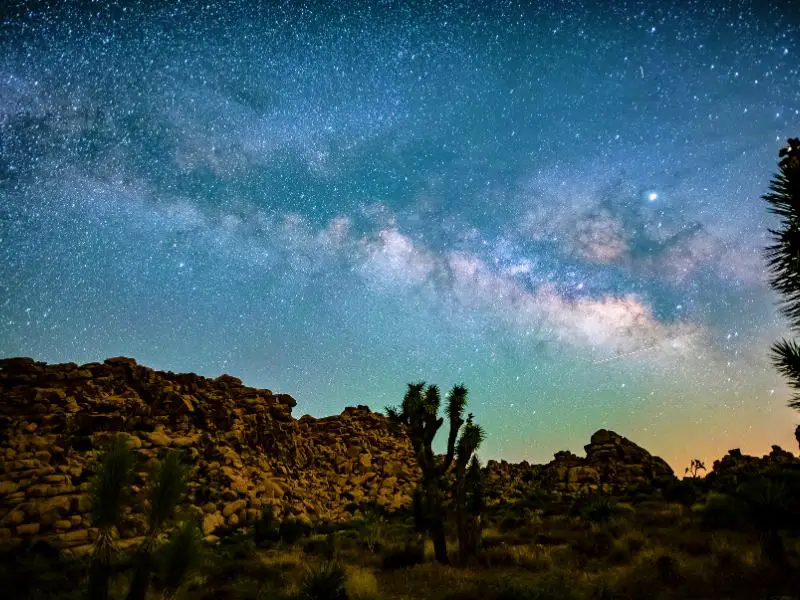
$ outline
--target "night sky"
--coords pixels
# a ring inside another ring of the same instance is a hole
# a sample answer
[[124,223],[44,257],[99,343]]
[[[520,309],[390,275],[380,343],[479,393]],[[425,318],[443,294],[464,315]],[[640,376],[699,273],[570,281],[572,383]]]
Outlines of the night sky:
[[4,3],[0,13],[0,355],[82,363],[124,354],[156,369],[239,376],[246,384],[292,394],[298,401],[294,416],[339,414],[345,405],[366,404],[375,409],[400,402],[407,382],[425,380],[446,389],[463,381],[470,389],[470,408],[488,433],[481,457],[545,462],[560,448],[580,452],[594,430],[610,427],[664,458],[679,472],[695,456],[711,461],[734,447],[762,455],[773,442],[793,451],[797,414],[786,407],[787,387],[770,364],[769,345],[788,331],[769,286],[763,252],[773,220],[763,199],[786,137],[800,135],[800,8],[790,1],[575,1],[511,4],[383,2],[324,4],[208,1],[159,8],[131,3]]

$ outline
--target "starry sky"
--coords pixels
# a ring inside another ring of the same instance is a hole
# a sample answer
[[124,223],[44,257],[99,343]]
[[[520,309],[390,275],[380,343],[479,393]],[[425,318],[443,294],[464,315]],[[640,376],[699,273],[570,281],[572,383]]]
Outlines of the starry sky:
[[407,382],[425,380],[447,389],[460,381],[470,388],[470,408],[488,433],[481,457],[545,462],[560,448],[581,452],[593,430],[611,428],[663,457],[680,473],[694,456],[710,461],[734,447],[762,455],[773,442],[796,452],[793,430],[800,417],[785,406],[789,390],[770,365],[769,345],[788,331],[768,282],[763,251],[773,220],[762,200],[785,138],[800,134],[800,9],[787,1],[577,0],[535,3],[345,2],[209,2],[201,3],[5,3],[0,13],[0,354],[54,362],[87,362],[124,354],[154,368],[213,376],[225,373],[297,398],[295,416],[339,414],[345,405],[368,404],[374,409],[400,402]]

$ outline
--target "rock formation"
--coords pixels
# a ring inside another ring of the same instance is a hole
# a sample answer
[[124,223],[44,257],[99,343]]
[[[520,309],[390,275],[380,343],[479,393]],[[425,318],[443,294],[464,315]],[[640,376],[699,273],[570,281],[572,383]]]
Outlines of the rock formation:
[[591,436],[591,443],[585,446],[586,457],[580,457],[568,451],[557,452],[551,462],[545,465],[530,465],[525,462],[519,464],[491,461],[487,464],[487,481],[489,485],[489,502],[496,504],[521,499],[537,488],[563,496],[571,496],[600,490],[611,493],[641,489],[647,490],[675,479],[673,471],[665,461],[656,457],[626,438],[612,431],[601,429]]
[[[148,469],[169,448],[181,449],[193,467],[187,501],[208,536],[252,523],[269,504],[276,516],[314,522],[349,520],[355,512],[373,505],[391,512],[408,507],[420,475],[405,428],[364,406],[348,407],[339,415],[317,419],[307,415],[295,420],[290,412],[297,402],[289,395],[244,386],[240,380],[226,374],[211,380],[197,375],[155,371],[126,358],[110,358],[103,363],[50,365],[27,358],[0,359],[0,546],[12,546],[25,539],[38,538],[56,547],[84,549],[95,539],[90,520],[89,482],[111,436],[124,432],[140,459],[131,502],[119,531],[123,540],[135,540],[145,532],[142,505]],[[584,458],[562,451],[547,466],[490,461],[485,470],[489,504],[511,503],[538,487],[568,496],[594,489],[614,490],[653,483],[673,476],[668,464],[616,433],[600,429],[592,437]]]
[[715,489],[731,491],[749,479],[763,475],[780,474],[791,470],[800,473],[800,460],[791,453],[782,449],[778,445],[773,445],[770,453],[762,457],[758,457],[742,454],[740,449],[732,449],[721,459],[714,461],[711,472],[706,476],[705,481]]
[[[296,401],[290,396],[243,386],[239,379],[226,375],[211,380],[194,374],[175,374],[151,370],[127,358],[111,358],[102,363],[49,365],[24,358],[0,360],[0,545],[35,536],[63,549],[90,543],[95,532],[89,527],[89,479],[110,436],[123,431],[141,459],[139,474],[133,487],[134,505],[141,504],[148,465],[167,448],[182,448],[194,467],[188,499],[208,536],[222,526],[236,527],[257,518],[263,505],[271,504],[279,517],[292,515],[301,520],[341,520],[369,502],[391,511],[407,505],[418,477],[410,445],[403,429],[365,407],[346,408],[341,415],[317,419],[307,415],[295,421],[290,412]],[[120,534],[124,538],[140,536],[145,529],[140,510],[127,512]]]

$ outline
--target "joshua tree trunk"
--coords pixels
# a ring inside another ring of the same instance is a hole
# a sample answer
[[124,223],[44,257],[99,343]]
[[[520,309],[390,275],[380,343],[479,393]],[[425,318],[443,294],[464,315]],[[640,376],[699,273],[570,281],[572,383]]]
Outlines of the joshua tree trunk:
[[89,571],[88,590],[88,600],[108,600],[109,594],[109,582],[111,574],[111,555],[113,551],[113,543],[111,535],[111,531],[107,528],[101,528],[98,535]]
[[433,543],[435,560],[441,564],[449,564],[449,560],[447,550],[444,523],[444,511],[442,505],[442,498],[438,483],[434,478],[427,482],[426,489],[426,493],[428,504],[428,511],[430,518],[428,525],[431,538]]
[[459,548],[459,561],[462,566],[465,565],[468,558],[471,553],[468,528],[469,515],[467,514],[466,497],[466,483],[465,478],[466,470],[463,460],[458,460],[456,472],[456,492],[455,496],[457,529]]
[[144,541],[140,550],[136,553],[135,560],[134,572],[127,597],[127,600],[145,600],[149,587],[152,564],[152,554],[151,550],[155,539],[149,538]]

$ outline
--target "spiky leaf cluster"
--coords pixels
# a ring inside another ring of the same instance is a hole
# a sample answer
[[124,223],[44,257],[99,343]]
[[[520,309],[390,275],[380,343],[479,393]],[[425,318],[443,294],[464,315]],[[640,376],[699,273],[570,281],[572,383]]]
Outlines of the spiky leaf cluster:
[[[787,147],[780,150],[779,173],[774,176],[769,187],[770,191],[762,197],[770,204],[770,211],[779,217],[779,228],[770,230],[774,243],[766,248],[766,252],[770,273],[770,284],[782,297],[780,309],[789,320],[790,329],[794,332],[800,332],[800,138],[789,138]],[[789,406],[800,410],[800,346],[794,341],[785,339],[773,344],[771,349],[774,366],[788,379],[789,385],[797,390],[789,402]]]
[[101,468],[91,484],[91,508],[92,522],[94,526],[103,529],[114,527],[119,521],[125,498],[133,472],[135,458],[126,436],[120,434],[113,439],[102,461]]

